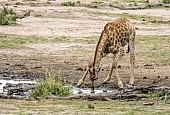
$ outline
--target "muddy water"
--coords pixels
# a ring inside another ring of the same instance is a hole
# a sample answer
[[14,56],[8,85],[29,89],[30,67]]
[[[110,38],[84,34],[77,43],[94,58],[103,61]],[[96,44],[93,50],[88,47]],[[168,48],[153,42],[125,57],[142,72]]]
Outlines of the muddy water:
[[12,73],[8,73],[4,72],[5,73],[0,73],[0,94],[3,95],[17,97],[24,97],[22,98],[28,97],[31,91],[31,89],[36,82],[37,81],[35,81],[32,79],[30,78],[34,77],[30,75],[16,74]]
[[[73,94],[77,94],[81,93],[90,94],[91,93],[89,88],[79,88],[73,87],[72,92]],[[95,94],[102,93],[109,93],[114,92],[115,93],[120,91],[115,89],[109,90],[104,89],[106,88],[100,88],[98,89],[93,90],[95,91]]]

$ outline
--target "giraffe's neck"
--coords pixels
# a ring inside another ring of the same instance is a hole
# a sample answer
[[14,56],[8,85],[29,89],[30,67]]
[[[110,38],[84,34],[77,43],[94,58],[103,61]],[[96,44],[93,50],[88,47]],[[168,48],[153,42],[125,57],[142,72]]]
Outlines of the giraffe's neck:
[[98,69],[100,64],[100,62],[103,56],[102,50],[104,46],[105,39],[107,38],[104,31],[102,31],[101,35],[97,44],[94,56],[93,64],[93,68]]

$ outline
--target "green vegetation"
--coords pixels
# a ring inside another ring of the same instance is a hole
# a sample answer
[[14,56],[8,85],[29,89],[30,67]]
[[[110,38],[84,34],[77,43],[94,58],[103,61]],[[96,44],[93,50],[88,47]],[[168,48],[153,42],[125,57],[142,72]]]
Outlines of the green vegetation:
[[142,94],[148,98],[155,98],[165,96],[165,95],[167,92],[163,90],[158,90],[160,91],[150,91],[146,94]]
[[35,14],[35,17],[43,17],[43,15],[41,14]]
[[93,3],[100,4],[104,2],[100,0],[95,0],[91,2]]
[[60,3],[62,4],[60,5],[67,6],[75,6],[75,2],[69,1],[67,2]]
[[129,14],[130,13],[117,14],[105,12],[93,11],[88,10],[84,9],[82,10],[77,11],[79,12],[83,12],[84,13],[96,15],[99,15],[104,16],[102,15],[110,16],[125,17],[133,19],[141,20],[145,19],[143,20],[149,20],[162,19],[162,17],[151,16],[143,15]]
[[144,20],[142,19],[146,20],[150,20],[161,19],[161,17],[152,16],[142,15],[131,14],[127,13],[122,13],[124,14],[115,14],[115,15],[123,17],[131,18],[131,19]]
[[[136,48],[137,62],[143,62],[147,63],[160,65],[164,65],[168,64],[168,63],[170,59],[170,54],[169,45],[166,43],[169,43],[170,37],[170,36],[166,35],[159,36],[157,35],[147,35],[145,36],[137,36],[136,39]],[[143,49],[144,47],[144,51]]]
[[81,1],[79,0],[76,1],[77,4],[81,4]]
[[31,43],[35,43],[39,42],[46,41],[46,39],[42,37],[30,36],[24,36],[14,35],[10,35],[0,34],[0,48],[13,48],[18,47],[16,48],[23,46],[24,44]]
[[63,86],[62,81],[62,76],[60,72],[57,77],[53,76],[55,75],[50,72],[46,75],[45,79],[39,79],[37,84],[35,84],[34,90],[33,88],[31,95],[29,96],[35,98],[39,97],[43,97],[51,95],[60,96],[68,96],[70,93],[70,87],[65,86],[65,87]]
[[51,41],[56,42],[69,42],[69,38],[68,38],[65,36],[62,36],[55,38]]
[[170,0],[163,0],[162,2],[166,4],[170,4]]
[[[170,112],[170,108],[169,104],[165,104],[164,101],[158,100],[151,100],[155,103],[154,104],[149,106],[143,105],[144,100],[132,101],[120,101],[116,100],[112,101],[96,101],[76,100],[46,100],[32,101],[20,100],[4,99],[0,99],[1,113],[2,114],[35,114],[35,115],[44,113],[42,114],[47,115],[47,114],[60,115],[64,114],[73,115],[114,115],[163,115],[168,115]],[[93,105],[94,109],[88,107],[89,104]]]
[[90,36],[88,37],[76,38],[75,37],[74,42],[83,43],[92,44],[96,44],[97,43],[100,36]]
[[1,4],[3,7],[3,9],[0,9],[0,25],[6,25],[15,24],[16,22],[16,17],[15,19],[16,14],[14,10],[11,8],[9,9],[5,7]]

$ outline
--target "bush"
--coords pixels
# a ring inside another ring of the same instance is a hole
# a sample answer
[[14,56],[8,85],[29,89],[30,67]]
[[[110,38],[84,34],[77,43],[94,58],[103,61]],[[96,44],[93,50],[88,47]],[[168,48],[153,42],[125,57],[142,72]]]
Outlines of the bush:
[[68,96],[70,93],[70,87],[68,86],[63,86],[62,81],[62,76],[60,72],[58,75],[56,80],[54,74],[50,73],[47,73],[46,78],[44,79],[39,79],[37,84],[35,84],[35,86],[31,93],[30,97],[36,98],[39,97],[43,97],[51,95],[60,96]]
[[0,10],[0,25],[7,25],[16,23],[16,18],[14,18],[16,15],[15,11],[11,8],[9,9],[5,7],[1,4],[3,7],[4,8]]

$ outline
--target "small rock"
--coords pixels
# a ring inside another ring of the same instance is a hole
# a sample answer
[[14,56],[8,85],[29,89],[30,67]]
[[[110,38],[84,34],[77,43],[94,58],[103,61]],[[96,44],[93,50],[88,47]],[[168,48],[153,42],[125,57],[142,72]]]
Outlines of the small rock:
[[165,76],[165,79],[168,79],[168,76]]
[[77,69],[76,67],[76,71],[83,71],[83,68],[82,67],[78,67]]
[[104,90],[102,91],[106,93],[108,91],[106,89],[102,89]]
[[160,76],[157,77],[160,78]]
[[145,69],[154,69],[153,65],[150,64],[146,64],[144,65]]
[[121,65],[118,65],[118,68],[121,68]]
[[88,108],[90,109],[94,109],[94,105],[90,104],[88,104]]
[[143,102],[143,105],[150,106],[150,105],[154,105],[154,102]]
[[144,75],[143,79],[147,79],[146,75],[145,77]]

